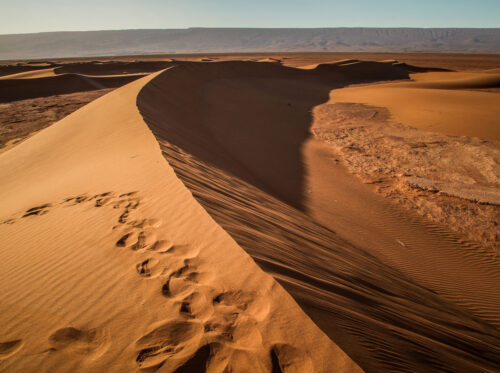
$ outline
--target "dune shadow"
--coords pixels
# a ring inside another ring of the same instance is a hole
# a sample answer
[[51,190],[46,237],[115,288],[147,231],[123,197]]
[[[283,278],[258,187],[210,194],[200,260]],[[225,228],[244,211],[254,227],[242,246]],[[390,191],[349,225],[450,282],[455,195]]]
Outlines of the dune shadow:
[[385,63],[361,62],[344,65],[339,64],[321,65],[312,70],[307,70],[285,67],[275,63],[261,63],[237,61],[214,63],[184,63],[159,75],[139,93],[137,103],[140,111],[157,138],[167,141],[206,162],[220,168],[299,209],[303,209],[304,169],[301,152],[303,143],[309,138],[312,119],[311,112],[314,107],[327,101],[331,90],[348,84],[380,80],[403,79],[409,76],[408,71]]
[[2,103],[33,98],[90,91],[108,88],[117,88],[138,79],[141,75],[135,75],[108,77],[88,77],[83,75],[73,74],[65,74],[56,76],[28,79],[10,79],[0,80],[0,101]]

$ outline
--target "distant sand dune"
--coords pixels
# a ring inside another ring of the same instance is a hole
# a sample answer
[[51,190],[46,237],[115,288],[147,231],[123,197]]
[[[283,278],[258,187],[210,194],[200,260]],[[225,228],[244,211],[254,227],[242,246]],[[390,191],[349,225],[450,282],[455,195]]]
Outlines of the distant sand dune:
[[50,77],[55,75],[54,68],[48,68],[44,69],[36,70],[22,72],[8,75],[0,76],[0,80],[9,79],[30,79],[35,78]]
[[471,136],[494,140],[500,140],[500,126],[498,125],[500,116],[500,96],[495,92],[486,91],[500,88],[500,73],[433,73],[412,75],[414,82],[402,82],[361,87],[352,87],[332,92],[331,98],[332,102],[345,102],[362,103],[374,106],[387,107],[395,120],[425,131],[432,131],[457,136]]
[[117,76],[98,77],[67,73],[66,74],[40,77],[25,79],[0,79],[0,102],[9,102],[31,98],[73,93],[108,88],[113,88],[121,86],[144,76],[144,74],[136,74]]

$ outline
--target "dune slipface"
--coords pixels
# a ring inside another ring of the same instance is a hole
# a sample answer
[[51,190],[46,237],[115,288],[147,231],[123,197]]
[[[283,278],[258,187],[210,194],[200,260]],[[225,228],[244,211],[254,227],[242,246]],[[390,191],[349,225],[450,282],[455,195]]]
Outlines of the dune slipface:
[[306,316],[296,303],[270,275],[266,274],[201,207],[162,156],[158,145],[135,105],[139,91],[158,75],[153,74],[103,96],[0,156],[1,253],[0,272],[0,370],[5,371],[162,371],[246,371],[248,367],[257,372],[327,372],[334,371],[357,372],[360,368]]
[[[254,259],[260,266],[279,281],[321,329],[367,371],[496,371],[500,366],[497,352],[500,345],[500,335],[495,323],[499,320],[497,289],[498,285],[498,261],[487,252],[472,249],[446,229],[426,223],[381,199],[333,161],[335,156],[330,147],[316,141],[309,132],[324,126],[319,110],[328,100],[331,89],[354,83],[407,78],[414,68],[394,63],[360,63],[356,61],[344,61],[330,65],[322,65],[306,70],[287,68],[274,63],[231,62],[217,63],[187,63],[161,73],[142,89],[138,97],[139,110],[159,142],[164,156],[180,178],[209,213]],[[481,278],[480,284],[470,280]]]

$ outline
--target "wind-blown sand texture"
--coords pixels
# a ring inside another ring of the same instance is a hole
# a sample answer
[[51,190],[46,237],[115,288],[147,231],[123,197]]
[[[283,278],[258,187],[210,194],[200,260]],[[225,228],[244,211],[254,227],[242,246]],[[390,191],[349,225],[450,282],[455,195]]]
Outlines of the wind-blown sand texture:
[[[330,111],[336,90],[351,84],[407,79],[416,68],[393,62],[361,62],[352,60],[300,69],[286,67],[277,62],[174,62],[168,69],[137,80],[94,101],[0,155],[0,234],[2,238],[0,270],[0,309],[5,318],[0,327],[0,370],[83,371],[247,372],[452,371],[470,372],[497,371],[500,365],[499,261],[492,251],[464,240],[445,226],[435,224],[387,200],[350,173],[350,159],[328,135],[337,133],[339,111]],[[360,113],[347,105],[339,114],[356,117]]]

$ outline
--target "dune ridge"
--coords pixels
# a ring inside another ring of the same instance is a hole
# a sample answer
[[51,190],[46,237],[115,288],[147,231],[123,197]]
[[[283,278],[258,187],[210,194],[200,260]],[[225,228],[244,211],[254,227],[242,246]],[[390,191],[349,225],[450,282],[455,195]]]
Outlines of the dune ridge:
[[[196,198],[212,216],[263,268],[277,279],[324,332],[334,340],[366,371],[406,371],[453,370],[477,372],[499,369],[496,351],[500,345],[498,301],[493,290],[498,286],[499,261],[488,252],[468,250],[467,244],[442,227],[426,223],[381,201],[339,166],[334,166],[334,155],[329,148],[315,142],[309,132],[313,122],[312,108],[327,102],[329,90],[348,84],[377,80],[403,79],[411,73],[392,63],[362,63],[351,61],[336,65],[325,65],[302,71],[270,63],[228,62],[209,64],[184,64],[160,74],[141,90],[137,101],[141,113],[159,142],[164,156]],[[326,189],[328,198],[346,198],[345,203],[337,203],[337,211],[323,194]],[[455,282],[468,271],[463,289]],[[484,284],[474,284],[470,279],[480,277],[486,280]],[[438,252],[427,261],[424,256],[432,253],[430,246]],[[439,269],[425,267],[435,259]]]
[[0,102],[9,102],[32,98],[81,92],[109,88],[115,88],[121,86],[144,76],[144,74],[121,75],[102,77],[91,76],[67,73],[67,74],[58,75],[25,79],[0,79]]
[[251,366],[254,371],[271,372],[336,371],[357,372],[361,369],[308,318],[281,286],[261,269],[199,205],[162,157],[158,145],[135,106],[138,93],[156,74],[135,81],[98,99],[0,155],[1,246],[0,281],[0,308],[3,318],[0,328],[0,369],[7,371],[200,371],[241,371]]

